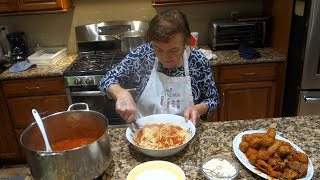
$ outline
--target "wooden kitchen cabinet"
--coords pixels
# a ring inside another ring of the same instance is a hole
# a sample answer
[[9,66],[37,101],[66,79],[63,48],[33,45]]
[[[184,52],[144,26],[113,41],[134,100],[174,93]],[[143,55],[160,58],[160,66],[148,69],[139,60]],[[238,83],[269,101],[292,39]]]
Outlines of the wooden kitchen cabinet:
[[225,0],[152,0],[152,5],[155,6],[162,6],[179,5],[192,4],[207,3],[222,2]]
[[275,117],[280,116],[282,105],[284,69],[284,62],[275,62],[273,63],[263,63],[239,65],[224,65],[212,67],[217,88],[218,88],[220,103],[218,109],[212,115],[208,121],[221,121],[238,120]]
[[14,98],[10,98],[7,100],[8,106],[10,110],[11,115],[11,119],[15,128],[25,128],[32,123],[35,122],[33,115],[32,116],[31,111],[32,109],[36,109],[41,117],[44,117],[57,112],[66,110],[67,101],[66,95],[56,95],[52,96],[44,96],[26,97]]
[[0,11],[1,13],[6,12],[14,12],[18,10],[18,6],[17,6],[16,2],[14,2],[11,0],[0,0]]
[[68,10],[71,6],[71,0],[0,0],[0,13],[19,13],[24,14],[22,13],[38,12],[42,12],[49,11],[47,12],[54,11],[64,11]]
[[19,0],[19,10],[22,11],[30,11],[55,10],[63,10],[69,8],[71,3],[70,2],[69,0]]
[[[49,77],[47,78],[8,80],[2,81],[1,84],[3,88],[3,93],[10,116],[7,118],[11,120],[12,129],[10,131],[14,137],[15,142],[19,142],[20,136],[24,129],[34,122],[34,119],[31,112],[32,109],[36,109],[39,113],[41,117],[44,117],[57,112],[64,111],[68,108],[68,102],[64,85],[64,81],[63,77]],[[21,152],[23,151],[21,146],[17,146],[19,147]],[[19,156],[23,158],[23,156],[19,151]]]
[[220,106],[219,117],[220,121],[225,121],[243,119],[252,119],[273,117],[274,113],[274,107],[275,93],[276,87],[274,82],[270,81],[262,82],[235,83],[225,84],[221,84],[220,86],[221,102]]
[[61,111],[65,111],[68,107],[68,103],[64,85],[64,81],[63,77],[51,77],[49,78],[27,79],[15,80],[11,80],[3,81],[2,83],[4,94],[5,95],[11,118],[14,128],[25,128],[29,125],[34,121],[31,111],[32,109],[36,109],[39,113],[42,118],[50,114]]
[[18,143],[16,140],[15,135],[10,119],[9,113],[6,105],[1,86],[0,87],[0,162],[10,159],[8,160],[16,160],[20,158],[20,152],[18,147]]

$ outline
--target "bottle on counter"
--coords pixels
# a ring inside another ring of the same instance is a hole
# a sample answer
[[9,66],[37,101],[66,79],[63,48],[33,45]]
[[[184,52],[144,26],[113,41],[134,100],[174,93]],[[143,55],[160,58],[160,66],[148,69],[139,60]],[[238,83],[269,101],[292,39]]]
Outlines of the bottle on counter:
[[190,37],[190,43],[191,47],[198,49],[198,41],[199,33],[197,32],[191,32]]

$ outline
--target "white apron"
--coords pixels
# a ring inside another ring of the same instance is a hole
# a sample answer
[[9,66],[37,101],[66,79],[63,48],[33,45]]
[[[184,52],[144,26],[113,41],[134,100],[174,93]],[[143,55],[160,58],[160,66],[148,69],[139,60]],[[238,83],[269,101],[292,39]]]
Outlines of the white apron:
[[157,72],[159,60],[156,56],[152,71],[146,86],[140,97],[137,101],[137,119],[148,115],[157,114],[172,114],[183,115],[187,107],[194,105],[191,87],[191,79],[189,74],[188,57],[185,49],[183,56],[185,76],[181,77],[170,77],[162,73]]

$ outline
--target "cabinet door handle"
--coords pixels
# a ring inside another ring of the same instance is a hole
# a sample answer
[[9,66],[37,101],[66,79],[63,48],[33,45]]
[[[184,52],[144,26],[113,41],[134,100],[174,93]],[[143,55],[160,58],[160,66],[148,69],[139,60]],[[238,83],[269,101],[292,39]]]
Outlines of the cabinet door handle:
[[243,76],[252,76],[256,74],[257,73],[251,72],[249,73],[242,73]]
[[222,105],[224,108],[225,100],[225,93],[223,91],[222,96]]
[[43,86],[36,86],[28,87],[29,86],[25,87],[27,90],[37,90],[41,88]]

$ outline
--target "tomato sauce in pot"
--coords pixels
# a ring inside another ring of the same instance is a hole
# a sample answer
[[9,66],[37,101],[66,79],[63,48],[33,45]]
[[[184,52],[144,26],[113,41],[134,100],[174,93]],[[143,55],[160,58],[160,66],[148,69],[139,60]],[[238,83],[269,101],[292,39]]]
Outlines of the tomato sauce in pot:
[[89,144],[95,141],[97,139],[93,138],[80,138],[78,139],[74,139],[59,141],[52,144],[51,147],[53,151],[61,151],[73,149],[75,148],[84,146]]

